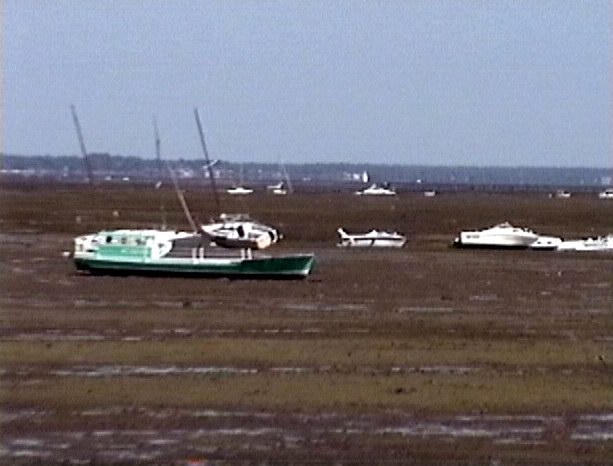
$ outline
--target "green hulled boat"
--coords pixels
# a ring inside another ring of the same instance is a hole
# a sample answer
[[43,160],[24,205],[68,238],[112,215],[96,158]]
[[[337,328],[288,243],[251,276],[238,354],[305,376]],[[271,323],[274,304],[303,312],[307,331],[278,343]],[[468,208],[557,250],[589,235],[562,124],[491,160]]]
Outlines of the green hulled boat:
[[232,251],[210,246],[207,237],[196,233],[156,230],[112,230],[76,237],[73,257],[76,268],[96,274],[188,276],[245,278],[275,278],[280,279],[303,278],[309,274],[314,264],[314,254],[280,255],[279,256],[255,255],[249,250],[241,250],[239,255]]

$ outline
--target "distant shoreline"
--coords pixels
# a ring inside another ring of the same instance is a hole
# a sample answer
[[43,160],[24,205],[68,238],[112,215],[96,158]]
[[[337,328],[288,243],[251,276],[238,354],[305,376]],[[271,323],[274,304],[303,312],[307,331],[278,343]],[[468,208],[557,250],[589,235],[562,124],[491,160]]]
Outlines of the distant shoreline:
[[[442,188],[449,190],[471,187],[502,187],[507,190],[511,187],[532,189],[536,187],[588,191],[613,185],[613,170],[605,167],[496,167],[400,165],[335,163],[287,163],[282,167],[277,163],[243,163],[220,161],[215,166],[215,177],[223,185],[231,185],[240,182],[256,186],[283,180],[285,169],[294,184],[308,186],[334,186],[342,190],[373,183],[389,183],[404,190],[415,191]],[[4,154],[1,158],[0,177],[41,179],[71,182],[80,182],[87,177],[82,157],[74,155],[66,156],[39,155],[35,156],[13,155]],[[148,182],[168,178],[167,170],[160,171],[157,160],[148,158],[93,153],[88,156],[98,182]],[[208,176],[202,159],[169,160],[182,184],[204,181]]]

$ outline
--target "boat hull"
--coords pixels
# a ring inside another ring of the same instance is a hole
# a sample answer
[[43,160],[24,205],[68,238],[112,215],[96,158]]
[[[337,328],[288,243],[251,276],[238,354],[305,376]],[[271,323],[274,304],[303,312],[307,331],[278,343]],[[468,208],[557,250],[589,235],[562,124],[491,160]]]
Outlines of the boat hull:
[[454,241],[454,246],[461,248],[476,248],[499,249],[526,249],[537,240],[538,236],[494,235],[484,235],[477,232],[462,232],[458,238]]
[[464,243],[460,240],[456,239],[453,244],[454,247],[461,249],[483,249],[506,250],[523,250],[528,249],[528,245],[514,244],[506,244],[484,243]]
[[338,243],[338,247],[353,248],[402,248],[407,240],[403,238],[401,239],[381,239],[371,238],[363,237],[365,238],[349,239],[351,240],[345,239]]
[[107,259],[75,257],[74,262],[77,269],[94,274],[107,275],[144,275],[167,276],[220,277],[255,279],[262,278],[271,279],[298,279],[305,278],[310,272],[314,263],[314,255],[309,254],[271,257],[247,258],[165,258],[154,260]]

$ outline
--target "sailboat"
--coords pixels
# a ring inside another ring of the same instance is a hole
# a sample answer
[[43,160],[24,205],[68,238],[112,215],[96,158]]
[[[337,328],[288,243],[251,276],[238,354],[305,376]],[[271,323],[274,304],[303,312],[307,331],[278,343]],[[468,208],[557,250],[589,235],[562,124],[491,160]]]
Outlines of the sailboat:
[[[313,254],[299,254],[276,256],[254,254],[251,247],[255,244],[259,250],[273,243],[270,232],[264,232],[253,235],[243,228],[256,224],[254,222],[235,220],[236,230],[217,237],[215,228],[209,233],[204,226],[198,228],[178,184],[172,168],[167,165],[176,191],[192,231],[175,231],[152,229],[132,229],[104,230],[96,233],[78,236],[74,240],[73,260],[77,269],[94,274],[184,276],[246,278],[304,278],[310,273],[315,259]],[[160,160],[160,144],[156,126],[156,149],[158,160]],[[268,235],[268,245],[264,245],[261,235]],[[213,239],[220,248],[209,248]],[[233,222],[227,221],[221,228],[225,228]],[[233,254],[239,248],[240,255]]]
[[284,179],[275,184],[267,186],[266,191],[274,195],[286,195],[293,192],[293,189],[289,174],[283,163],[279,163],[280,171]]
[[272,185],[268,185],[266,189],[270,193],[276,195],[287,195],[289,191],[285,188],[285,184],[282,180],[277,183]]
[[215,183],[215,177],[210,165],[206,142],[199,115],[198,109],[193,109],[202,149],[206,162],[217,211],[217,218],[213,219],[210,223],[201,225],[201,230],[210,237],[214,244],[224,247],[246,247],[252,249],[264,249],[279,241],[282,236],[276,229],[251,218],[248,214],[229,214],[220,212],[220,202]]
[[248,216],[244,214],[222,214],[217,222],[201,225],[202,231],[217,245],[223,247],[249,248],[256,249],[266,249],[279,240],[279,232],[275,229],[253,220]]

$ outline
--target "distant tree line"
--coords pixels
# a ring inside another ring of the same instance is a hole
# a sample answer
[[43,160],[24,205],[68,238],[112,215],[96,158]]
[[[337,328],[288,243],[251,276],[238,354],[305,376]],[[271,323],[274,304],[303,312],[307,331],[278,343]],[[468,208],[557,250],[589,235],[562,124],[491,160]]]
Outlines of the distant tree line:
[[[238,181],[239,175],[244,182],[264,182],[281,180],[286,171],[293,182],[331,183],[352,182],[357,183],[363,173],[367,172],[370,182],[382,183],[388,182],[393,185],[412,184],[427,186],[442,185],[502,185],[525,186],[590,187],[608,186],[611,182],[611,172],[605,168],[515,167],[435,166],[334,163],[289,164],[283,167],[275,163],[235,163],[220,161],[214,165],[216,176],[224,179]],[[34,156],[1,154],[3,172],[27,172],[31,175],[72,177],[86,173],[81,156]],[[124,176],[136,179],[154,179],[159,176],[168,177],[167,173],[160,174],[156,159],[98,153],[93,153],[88,156],[94,172],[99,176]],[[201,178],[207,176],[203,159],[181,159],[172,161],[171,166],[185,177]]]

